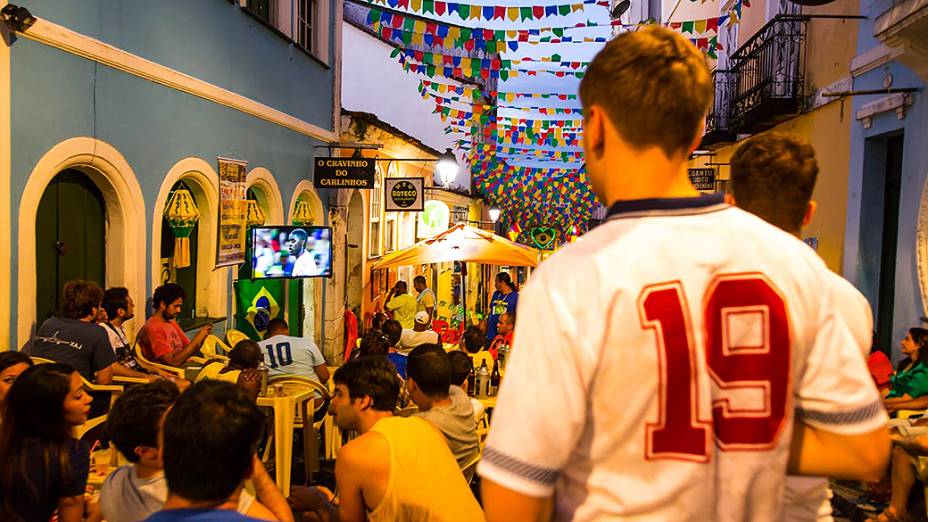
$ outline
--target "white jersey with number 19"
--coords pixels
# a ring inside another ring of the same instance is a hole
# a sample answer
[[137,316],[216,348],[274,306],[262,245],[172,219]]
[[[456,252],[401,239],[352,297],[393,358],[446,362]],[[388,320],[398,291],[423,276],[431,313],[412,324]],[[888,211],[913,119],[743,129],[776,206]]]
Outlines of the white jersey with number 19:
[[555,519],[581,521],[611,519],[693,521],[780,520],[794,408],[807,424],[841,434],[869,433],[887,422],[880,399],[847,324],[834,313],[832,290],[824,263],[801,241],[752,215],[722,203],[720,196],[708,197],[620,202],[612,207],[609,220],[551,257],[535,271],[521,295],[513,347],[479,474],[527,496],[555,496]]

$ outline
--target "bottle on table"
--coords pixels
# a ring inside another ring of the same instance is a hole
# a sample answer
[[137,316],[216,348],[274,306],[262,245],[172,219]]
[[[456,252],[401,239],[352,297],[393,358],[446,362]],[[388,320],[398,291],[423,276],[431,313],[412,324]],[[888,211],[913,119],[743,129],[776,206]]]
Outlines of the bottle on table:
[[498,351],[498,358],[497,362],[500,367],[500,372],[504,373],[510,354],[511,348],[508,342],[503,342]]
[[485,360],[483,360],[481,366],[476,372],[475,380],[476,396],[479,399],[485,399],[489,397],[490,379],[490,372]]
[[258,371],[260,384],[259,393],[260,396],[266,396],[267,394],[268,379],[269,369],[263,360],[259,364],[257,370]]
[[476,393],[475,380],[476,377],[475,370],[472,365],[467,380],[467,384],[468,396],[474,397]]
[[490,383],[491,391],[490,390],[491,397],[497,395],[501,380],[498,363],[494,363],[493,372],[490,379]]

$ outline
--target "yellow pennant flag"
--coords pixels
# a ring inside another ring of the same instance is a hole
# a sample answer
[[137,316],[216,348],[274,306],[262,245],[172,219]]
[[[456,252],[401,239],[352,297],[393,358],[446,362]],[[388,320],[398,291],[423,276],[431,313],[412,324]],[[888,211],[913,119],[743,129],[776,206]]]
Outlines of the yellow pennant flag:
[[460,67],[466,71],[470,71],[472,67],[471,60],[471,58],[461,58],[461,63]]
[[472,20],[479,20],[481,17],[481,10],[480,6],[471,6],[470,14],[469,18]]
[[706,32],[707,28],[707,20],[703,19],[701,20],[696,20],[694,23],[694,28],[695,34],[701,34]]
[[457,27],[449,27],[448,32],[448,38],[454,40],[459,40],[460,38],[460,29]]
[[425,21],[420,20],[416,20],[414,23],[414,32],[419,33],[424,33],[426,29],[426,25]]
[[424,45],[424,34],[417,33],[413,33],[412,35],[411,42],[415,45]]
[[515,21],[518,19],[519,15],[519,8],[517,7],[507,7],[506,14],[507,14],[507,18],[511,21]]
[[411,0],[410,4],[411,8],[414,12],[421,12],[422,8],[422,0]]
[[572,4],[571,7],[571,12],[575,12],[580,11],[583,9],[583,4]]
[[[518,31],[516,30],[508,30],[507,29],[506,34],[507,39],[514,39],[518,36]],[[507,10],[507,17],[508,15],[508,8]]]

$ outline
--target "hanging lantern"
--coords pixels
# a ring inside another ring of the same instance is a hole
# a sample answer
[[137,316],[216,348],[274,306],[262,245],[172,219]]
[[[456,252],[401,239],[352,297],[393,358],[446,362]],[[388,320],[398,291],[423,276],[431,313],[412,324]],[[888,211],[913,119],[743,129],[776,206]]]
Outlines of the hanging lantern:
[[295,225],[311,225],[314,220],[310,206],[308,202],[304,200],[299,200],[296,204],[291,217],[291,223]]
[[182,268],[191,266],[189,237],[200,216],[192,195],[188,189],[180,188],[172,192],[165,209],[164,215],[175,238],[174,259],[175,268]]
[[246,201],[245,218],[247,227],[259,226],[264,224],[266,220],[266,217],[257,201],[248,199]]

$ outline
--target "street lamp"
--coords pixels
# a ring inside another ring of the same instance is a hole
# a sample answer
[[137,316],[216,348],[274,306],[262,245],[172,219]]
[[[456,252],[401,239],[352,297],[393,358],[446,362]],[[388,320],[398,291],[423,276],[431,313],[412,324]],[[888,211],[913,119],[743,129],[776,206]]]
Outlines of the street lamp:
[[454,180],[458,172],[459,168],[456,158],[451,149],[447,147],[446,151],[439,156],[437,164],[437,168],[442,184],[449,187]]
[[489,216],[492,222],[495,223],[497,222],[500,216],[501,212],[499,208],[494,206],[489,209]]

